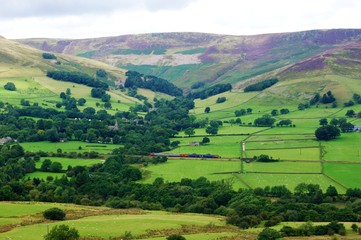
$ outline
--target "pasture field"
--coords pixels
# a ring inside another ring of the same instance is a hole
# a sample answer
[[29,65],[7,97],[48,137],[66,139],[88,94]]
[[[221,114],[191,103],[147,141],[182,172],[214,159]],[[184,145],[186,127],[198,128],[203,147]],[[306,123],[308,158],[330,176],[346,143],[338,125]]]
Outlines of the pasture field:
[[54,179],[56,178],[60,178],[64,175],[66,174],[64,173],[54,173],[50,172],[34,171],[36,172],[28,173],[25,175],[24,179],[26,179],[31,178],[29,179],[38,178],[44,180],[46,180],[48,176],[50,176],[54,178]]
[[361,162],[361,132],[356,132],[354,133],[341,133],[341,137],[335,139],[331,141],[322,142],[322,144],[325,148],[325,154],[323,158],[327,161],[352,161]]
[[240,161],[211,160],[168,160],[167,163],[155,165],[149,165],[143,169],[145,172],[146,179],[142,181],[145,183],[152,183],[156,178],[160,177],[169,182],[179,182],[183,178],[196,179],[200,177],[206,177],[209,181],[225,180],[229,180],[233,185],[234,189],[245,188],[246,186],[236,179],[235,179],[233,174],[228,174],[231,172],[236,172],[240,171],[241,165]]
[[[186,239],[218,239],[218,237],[231,236],[241,232],[235,227],[226,225],[224,217],[214,215],[192,214],[178,214],[160,211],[147,211],[115,210],[103,207],[89,207],[66,204],[23,202],[19,203],[7,202],[1,202],[0,208],[5,210],[0,212],[0,226],[24,221],[28,221],[28,224],[20,224],[11,230],[0,233],[0,239],[41,240],[47,231],[56,225],[63,224],[76,228],[82,237],[99,237],[104,238],[117,237],[121,237],[124,233],[129,232],[138,239],[165,239],[164,234],[168,234],[181,232],[191,237]],[[68,220],[56,222],[43,222],[40,213],[52,207],[58,207],[71,212],[72,220]],[[35,220],[30,226],[28,219]],[[90,213],[92,216],[86,215]]]
[[[228,134],[232,135],[233,134],[246,135],[256,133],[265,130],[269,128],[261,127],[252,127],[235,124],[223,123],[223,125],[219,127],[218,134],[219,135],[224,135]],[[205,130],[204,128],[197,128],[199,129],[195,129],[195,135],[193,136],[203,136],[208,135]],[[180,132],[177,136],[180,136],[185,137],[183,136],[189,137],[184,132]]]
[[294,135],[290,134],[286,134],[282,135],[282,134],[275,135],[259,133],[256,135],[251,135],[247,140],[248,143],[255,142],[262,142],[271,141],[269,142],[276,141],[274,142],[282,141],[286,142],[290,140],[314,140],[315,138],[314,134],[301,134],[303,135],[297,134]]
[[214,154],[219,155],[223,158],[240,158],[240,142],[248,136],[208,136],[211,142],[204,145],[196,146],[189,146],[189,143],[194,142],[202,142],[203,137],[178,138],[171,140],[176,140],[180,141],[179,147],[172,150],[169,152],[176,153],[185,153]]
[[296,186],[301,183],[312,184],[319,184],[324,191],[331,185],[335,186],[339,193],[345,193],[346,189],[328,178],[321,174],[264,174],[250,173],[237,175],[245,182],[253,188],[259,187],[263,188],[267,186],[278,186],[282,185],[286,186],[289,190],[293,192]]
[[320,163],[308,162],[271,162],[267,163],[261,162],[253,162],[249,163],[245,163],[244,165],[244,169],[246,173],[249,172],[280,173],[321,173],[321,165]]
[[[13,105],[20,105],[20,99],[26,99],[33,102],[45,103],[44,99],[54,99],[58,97],[56,94],[40,84],[31,78],[27,77],[18,77],[14,78],[0,78],[0,93],[2,97],[2,102],[7,102]],[[17,91],[9,91],[4,89],[3,86],[8,82],[13,82],[15,85]]]
[[36,168],[39,169],[40,169],[41,166],[45,159],[49,159],[53,162],[60,162],[62,165],[62,169],[65,170],[66,170],[68,166],[73,166],[71,167],[78,166],[92,166],[92,165],[101,163],[105,160],[101,159],[86,159],[76,158],[78,159],[73,158],[69,158],[51,157],[43,157],[45,158],[41,158],[40,161],[36,162]]
[[19,217],[27,215],[31,215],[39,213],[41,213],[47,209],[54,207],[56,207],[60,208],[64,210],[80,210],[89,208],[89,207],[71,204],[50,203],[36,202],[0,202],[0,219],[3,220],[6,218],[15,217]]
[[[92,151],[97,152],[101,154],[110,154],[113,149],[117,148],[122,147],[121,145],[111,144],[88,143],[79,141],[68,141],[66,142],[58,142],[54,143],[50,142],[27,142],[21,143],[21,145],[24,149],[26,151],[36,152],[40,151],[49,152],[57,152],[57,149],[61,149],[63,153],[68,152],[88,152]],[[81,147],[81,149],[78,148]]]
[[277,140],[277,139],[262,141],[262,139],[256,142],[254,141],[249,141],[249,139],[247,139],[246,144],[246,148],[249,150],[265,149],[280,148],[318,148],[319,146],[318,142],[313,140],[293,139],[282,139]]
[[315,147],[311,148],[300,148],[290,149],[292,148],[286,149],[288,148],[282,149],[275,149],[253,150],[246,150],[245,155],[245,157],[249,158],[253,158],[254,156],[258,156],[262,154],[266,154],[275,159],[286,160],[319,160],[320,156],[320,152],[319,148]]
[[361,176],[359,173],[361,172],[361,164],[344,164],[328,163],[324,163],[324,170],[327,175],[339,182],[345,186],[351,188],[360,188]]

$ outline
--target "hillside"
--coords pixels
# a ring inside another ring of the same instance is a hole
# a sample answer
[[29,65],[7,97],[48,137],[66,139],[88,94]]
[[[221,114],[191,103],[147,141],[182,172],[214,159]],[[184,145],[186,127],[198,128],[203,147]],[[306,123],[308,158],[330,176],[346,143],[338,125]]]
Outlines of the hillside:
[[98,60],[116,66],[168,79],[183,89],[189,90],[192,84],[199,82],[211,84],[218,82],[235,84],[266,73],[274,74],[272,71],[300,62],[313,57],[328,50],[334,49],[360,42],[361,36],[361,29],[336,29],[334,30],[318,30],[290,33],[269,34],[249,36],[242,36],[220,35],[200,33],[160,33],[132,35],[92,39],[73,40],[39,39],[24,39],[18,41],[43,50],[75,55]]
[[81,58],[69,55],[56,54],[57,59],[43,59],[42,54],[46,51],[39,50],[23,44],[3,38],[0,38],[0,78],[9,77],[20,77],[41,76],[45,76],[47,70],[53,70],[81,71],[94,76],[96,69],[105,69],[109,74],[109,84],[114,85],[116,82],[124,80],[124,71],[122,70],[94,60]]
[[[100,109],[96,104],[101,100],[90,97],[91,87],[73,83],[57,81],[46,77],[47,71],[52,70],[69,71],[73,71],[86,73],[91,76],[95,76],[96,70],[101,69],[106,70],[107,78],[100,79],[111,86],[116,86],[121,82],[125,81],[124,70],[90,59],[82,58],[75,56],[60,54],[55,54],[56,59],[44,59],[42,55],[45,52],[4,38],[0,38],[0,83],[3,87],[7,82],[11,82],[15,84],[17,91],[8,91],[1,87],[0,92],[3,102],[18,105],[22,99],[30,101],[30,104],[40,104],[44,106],[55,106],[56,103],[61,101],[59,94],[66,91],[67,88],[71,89],[72,95],[75,99],[84,98],[87,100],[87,104],[80,109],[91,106]],[[133,106],[140,101],[126,95],[118,90],[111,89],[108,93],[112,98],[111,103],[113,107],[112,111],[127,111],[131,105]]]

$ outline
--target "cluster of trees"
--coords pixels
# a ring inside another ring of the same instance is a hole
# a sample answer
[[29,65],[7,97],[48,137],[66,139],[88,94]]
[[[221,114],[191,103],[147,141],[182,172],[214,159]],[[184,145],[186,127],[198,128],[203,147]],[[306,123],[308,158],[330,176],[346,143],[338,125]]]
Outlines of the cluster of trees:
[[54,54],[50,53],[42,53],[42,57],[45,59],[57,59],[57,58]]
[[150,89],[150,90],[164,93],[168,94],[172,96],[181,96],[183,95],[183,91],[179,88],[177,87],[173,84],[164,79],[149,75],[144,76],[144,75],[135,71],[127,71],[126,74],[127,77],[125,82],[123,86],[127,88],[136,87]]
[[105,90],[100,88],[92,88],[91,91],[91,96],[94,98],[99,98],[104,102],[108,103],[110,101],[111,97],[109,94],[107,94]]
[[211,96],[217,95],[217,94],[232,90],[232,85],[230,84],[217,84],[213,86],[212,86],[200,91],[196,92],[192,92],[188,94],[188,97],[191,98],[195,99],[199,98],[201,99],[205,99]]
[[226,97],[218,97],[216,101],[216,103],[222,103],[226,101],[227,100]]
[[[193,100],[181,97],[170,100],[156,100],[154,104],[154,110],[147,113],[144,117],[139,117],[135,112],[119,112],[112,116],[105,110],[96,111],[93,107],[85,107],[82,112],[76,108],[63,111],[58,111],[52,108],[43,108],[40,106],[29,106],[21,108],[10,106],[6,106],[11,110],[0,114],[0,137],[5,137],[9,136],[21,142],[28,141],[46,141],[57,142],[62,139],[86,141],[87,142],[102,142],[120,144],[125,144],[124,151],[133,154],[147,154],[150,152],[158,152],[170,150],[171,145],[170,138],[180,131],[190,127],[196,128],[206,123],[197,122],[195,118],[188,115],[189,110],[195,107]],[[108,127],[114,125],[115,119],[120,124],[117,131]],[[37,120],[23,117],[31,117],[42,118]]]
[[258,156],[254,156],[253,159],[254,161],[261,162],[275,162],[280,161],[276,159],[272,159],[274,158],[269,156],[269,155],[262,154]]
[[330,140],[335,138],[339,136],[341,132],[345,133],[349,132],[353,132],[354,126],[352,123],[348,122],[346,118],[342,118],[338,119],[334,118],[329,122],[326,118],[323,118],[319,120],[319,124],[322,126],[316,130],[315,133],[317,139],[320,140]]
[[90,87],[99,88],[106,90],[108,90],[110,86],[106,83],[98,80],[84,73],[80,72],[57,71],[48,71],[47,73],[47,77],[53,78],[53,79],[67,82],[71,82],[79,84],[82,84]]
[[277,78],[273,78],[271,79],[263,80],[263,81],[256,83],[252,84],[248,86],[244,89],[244,92],[259,91],[261,91],[265,89],[270,87],[275,84],[279,81]]
[[207,134],[214,135],[216,135],[218,132],[220,125],[221,127],[223,123],[220,121],[211,120],[209,124],[209,126],[207,126],[205,130]]
[[309,107],[309,105],[311,106],[316,104],[318,103],[327,104],[332,103],[332,107],[336,107],[337,106],[336,99],[333,94],[332,91],[327,91],[326,93],[322,95],[322,98],[320,94],[321,93],[316,93],[314,97],[309,101],[309,104],[306,104],[305,104],[303,109],[299,109],[302,110]]
[[257,126],[271,127],[276,121],[276,119],[271,117],[270,115],[266,114],[261,117],[254,120],[254,125]]
[[281,127],[284,126],[294,126],[295,128],[295,125],[292,125],[292,120],[288,119],[284,119],[280,120],[277,124],[277,126]]
[[234,113],[236,117],[243,116],[247,114],[252,114],[253,109],[251,108],[246,108],[248,109],[244,109],[236,110]]
[[275,109],[271,110],[271,115],[273,116],[277,116],[279,113],[283,115],[286,114],[288,114],[290,112],[288,108],[283,108],[278,111],[277,109]]

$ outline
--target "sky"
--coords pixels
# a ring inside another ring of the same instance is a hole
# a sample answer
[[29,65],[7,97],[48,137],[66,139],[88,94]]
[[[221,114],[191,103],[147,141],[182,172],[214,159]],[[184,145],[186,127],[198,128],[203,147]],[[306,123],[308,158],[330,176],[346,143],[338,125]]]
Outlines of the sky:
[[360,28],[361,20],[361,0],[356,0],[0,0],[0,35],[9,39],[46,37],[47,38],[67,38],[76,39],[160,32],[198,32],[237,35],[249,35],[269,33],[290,32],[319,29],[352,28]]

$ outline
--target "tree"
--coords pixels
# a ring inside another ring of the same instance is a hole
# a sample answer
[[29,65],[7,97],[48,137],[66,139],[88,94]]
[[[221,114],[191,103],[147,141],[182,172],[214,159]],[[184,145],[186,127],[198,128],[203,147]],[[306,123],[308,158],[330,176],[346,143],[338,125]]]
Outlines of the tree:
[[340,136],[340,132],[339,128],[336,127],[331,125],[327,125],[319,128],[315,131],[315,135],[318,141],[319,140],[323,140],[327,141],[335,138],[338,136]]
[[186,238],[181,235],[175,234],[169,236],[165,239],[168,240],[186,240]]
[[328,196],[333,197],[338,196],[338,192],[336,188],[334,186],[330,185],[327,189],[325,195]]
[[324,126],[328,124],[328,120],[325,118],[323,118],[319,120],[319,124],[322,126]]
[[11,91],[15,91],[16,89],[16,87],[14,83],[10,82],[9,82],[4,85],[4,89]]
[[57,225],[52,228],[49,233],[44,236],[44,240],[78,240],[80,237],[78,230],[77,230],[74,228],[70,228],[69,226],[65,225],[61,224],[63,225]]
[[84,106],[86,102],[86,99],[82,98],[79,98],[78,101],[77,100],[79,106]]
[[42,57],[45,59],[57,59],[57,58],[54,54],[50,53],[42,53]]
[[70,88],[67,88],[66,91],[66,95],[71,95],[71,91]]
[[286,108],[282,108],[280,111],[281,114],[288,114],[290,112],[289,109]]
[[355,115],[355,111],[353,110],[348,110],[345,115],[348,117],[353,117]]
[[210,111],[210,107],[206,107],[204,111],[205,113],[209,113]]
[[274,240],[278,239],[282,237],[282,234],[277,231],[277,230],[269,228],[264,228],[262,232],[259,234],[257,239],[260,240]]
[[61,172],[62,168],[62,164],[59,162],[52,162],[50,166],[49,167],[49,172]]
[[264,115],[260,118],[258,118],[254,120],[254,125],[259,126],[266,126],[271,127],[274,123],[276,120],[277,119],[273,118],[269,115]]
[[107,72],[103,69],[97,69],[96,72],[96,76],[100,78],[106,78],[107,76]]
[[45,159],[42,164],[40,168],[40,170],[44,172],[48,172],[52,163],[53,162],[49,159]]
[[271,115],[274,116],[278,115],[278,110],[274,109],[271,111]]
[[210,142],[210,139],[208,137],[204,137],[202,140],[202,143],[205,144]]
[[206,129],[206,133],[208,134],[215,135],[218,133],[218,127],[210,126],[209,125]]
[[226,97],[218,97],[216,101],[216,103],[222,103],[226,101]]
[[105,102],[104,104],[104,108],[109,109],[113,108],[112,107],[112,104],[109,102]]
[[189,136],[189,137],[194,135],[195,133],[195,132],[194,128],[190,127],[188,128],[187,128],[184,130],[185,134]]
[[44,218],[51,220],[64,220],[66,215],[64,211],[62,209],[55,207],[53,208],[51,208],[44,211],[43,214]]

